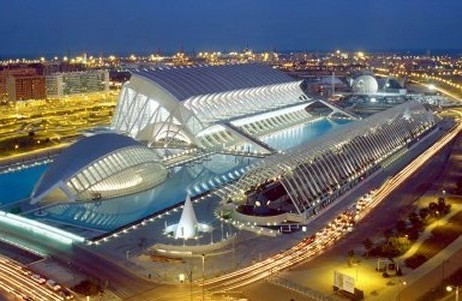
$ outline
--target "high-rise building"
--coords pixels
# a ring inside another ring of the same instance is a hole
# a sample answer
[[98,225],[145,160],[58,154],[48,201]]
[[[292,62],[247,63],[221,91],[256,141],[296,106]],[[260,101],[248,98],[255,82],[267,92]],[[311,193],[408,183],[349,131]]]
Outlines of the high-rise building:
[[46,99],[45,77],[41,75],[9,75],[6,80],[6,88],[8,96],[9,101],[25,100],[34,99]]
[[14,69],[8,69],[0,70],[0,99],[6,99],[7,97],[7,85],[6,83],[8,76],[22,76],[33,75],[37,75],[36,69],[32,68],[16,68]]
[[108,91],[109,89],[109,72],[106,70],[87,70],[89,71],[84,71],[64,73],[56,73],[46,76],[46,85],[48,97],[58,97],[66,95],[89,92]]

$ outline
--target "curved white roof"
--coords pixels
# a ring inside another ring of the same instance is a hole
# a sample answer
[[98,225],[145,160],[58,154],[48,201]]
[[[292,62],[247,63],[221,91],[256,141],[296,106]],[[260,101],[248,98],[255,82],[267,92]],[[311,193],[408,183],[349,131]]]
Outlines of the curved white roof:
[[143,69],[139,69],[132,71],[135,74],[146,78],[156,83],[164,88],[178,100],[182,101],[194,96],[210,94],[236,90],[286,83],[295,81],[292,77],[267,65],[253,63],[251,64],[237,64],[218,66],[200,66],[175,68]]
[[[107,186],[116,183],[114,188],[119,188],[126,182],[131,179],[113,178],[119,173],[144,163],[155,163],[158,169],[162,168],[155,153],[139,142],[129,137],[114,133],[104,133],[92,136],[80,140],[67,149],[58,157],[44,173],[32,192],[32,203],[38,202],[43,197],[58,187],[65,191],[68,195],[76,197],[81,192],[91,187],[95,190],[106,190]],[[142,178],[140,176],[136,183],[125,183],[127,187],[141,186]],[[80,174],[87,179],[78,181],[73,184],[69,182]],[[109,184],[104,181],[109,180]]]

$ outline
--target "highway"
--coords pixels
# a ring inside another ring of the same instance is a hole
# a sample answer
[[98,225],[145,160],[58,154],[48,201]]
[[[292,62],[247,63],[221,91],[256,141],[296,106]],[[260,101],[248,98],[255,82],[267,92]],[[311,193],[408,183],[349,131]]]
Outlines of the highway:
[[[336,222],[332,223],[312,237],[306,238],[298,244],[284,252],[279,253],[267,259],[247,267],[228,274],[204,281],[204,285],[207,290],[211,292],[233,290],[248,285],[289,267],[294,266],[305,261],[312,259],[345,235],[345,228],[350,221],[350,217],[345,214],[336,218]],[[458,135],[462,130],[462,125],[460,122],[456,126],[399,172],[383,184],[381,188],[376,191],[371,199],[353,218],[358,221],[368,214],[367,213],[387,198],[388,195],[395,190],[403,183],[427,161],[431,158]]]
[[156,287],[154,283],[148,281],[136,275],[123,266],[116,262],[107,259],[91,251],[89,246],[68,245],[44,236],[35,234],[31,235],[29,231],[24,230],[10,224],[1,223],[0,235],[13,238],[20,245],[32,247],[34,250],[38,250],[69,267],[82,271],[92,277],[107,282],[108,288],[118,296],[124,299]]
[[[40,283],[32,278],[32,272],[13,261],[0,256],[0,277],[2,280],[0,283],[0,289],[8,293],[18,299],[25,300],[50,301],[57,301],[66,300],[66,297],[60,295],[61,289],[55,291],[47,287],[44,283]],[[43,277],[41,281],[42,282],[46,281]]]

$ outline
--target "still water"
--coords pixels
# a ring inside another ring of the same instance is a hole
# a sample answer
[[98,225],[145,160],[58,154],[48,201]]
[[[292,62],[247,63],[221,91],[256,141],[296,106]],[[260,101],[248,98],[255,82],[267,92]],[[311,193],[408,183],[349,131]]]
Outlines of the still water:
[[[172,169],[168,178],[165,182],[153,189],[127,196],[100,201],[81,203],[68,203],[51,205],[44,209],[48,220],[106,231],[115,229],[133,221],[182,202],[187,192],[194,196],[221,186],[226,183],[238,179],[258,159],[238,156],[215,154],[205,159]],[[313,122],[268,135],[262,139],[277,150],[284,150],[303,143],[307,143],[311,140],[324,135],[332,130],[350,122],[349,120],[342,120],[334,121],[326,119],[320,119]],[[30,195],[35,184],[48,166],[42,165],[0,175],[0,204],[11,203],[26,198]],[[35,218],[35,214],[30,213],[28,217]]]

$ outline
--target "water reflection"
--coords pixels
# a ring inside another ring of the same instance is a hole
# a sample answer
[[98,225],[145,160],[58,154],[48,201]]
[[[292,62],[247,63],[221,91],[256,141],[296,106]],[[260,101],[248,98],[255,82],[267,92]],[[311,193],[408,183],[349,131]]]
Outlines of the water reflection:
[[[68,203],[52,205],[42,209],[48,220],[81,226],[105,231],[112,230],[134,221],[182,202],[185,198],[187,191],[192,197],[223,185],[228,182],[235,181],[247,171],[252,163],[259,159],[246,157],[216,154],[201,160],[171,169],[169,178],[156,188],[127,196],[94,202],[76,203]],[[284,150],[309,141],[324,134],[341,125],[350,122],[346,120],[333,121],[325,119],[321,119],[314,122],[289,129],[267,136],[263,140],[278,150]],[[45,170],[46,166],[39,166],[17,172],[0,175],[0,195],[8,202],[15,201],[30,195],[34,185]],[[33,218],[37,218],[37,211],[27,214]],[[22,185],[20,189],[11,189],[12,185]]]

